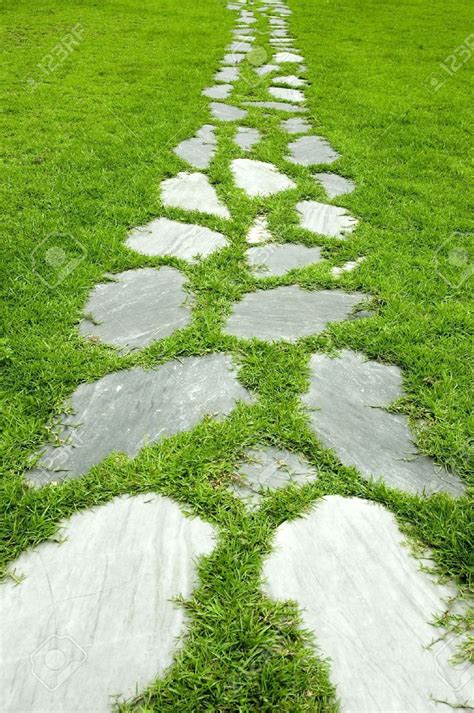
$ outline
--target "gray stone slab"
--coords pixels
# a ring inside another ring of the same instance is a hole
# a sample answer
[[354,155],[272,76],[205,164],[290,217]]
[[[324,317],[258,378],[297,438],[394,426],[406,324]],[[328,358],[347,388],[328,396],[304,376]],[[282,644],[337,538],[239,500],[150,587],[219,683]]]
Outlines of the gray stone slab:
[[271,36],[274,37],[288,37],[288,31],[285,29],[275,29],[271,31]]
[[147,225],[134,229],[127,238],[126,245],[141,254],[149,256],[172,256],[193,262],[200,257],[207,257],[215,251],[228,245],[226,238],[220,233],[203,226],[175,221],[164,218],[158,218]]
[[245,16],[240,18],[239,17],[239,21],[246,25],[253,24],[257,21],[256,20],[254,17],[250,16]]
[[252,49],[252,45],[246,41],[234,41],[227,48],[229,52],[246,53]]
[[364,477],[380,477],[390,486],[412,493],[425,492],[429,494],[442,491],[457,495],[463,492],[462,483],[458,477],[435,465],[433,460],[418,454],[405,415],[388,413],[384,408],[403,395],[401,371],[396,367],[365,360],[363,355],[344,350],[339,358],[333,359],[321,354],[311,357],[311,379],[309,392],[303,397],[303,404],[310,409],[309,414],[312,429],[325,446],[335,450],[342,464],[356,467]]
[[336,174],[332,173],[323,173],[315,173],[314,177],[323,187],[330,200],[338,196],[351,193],[355,188],[355,183],[352,181]]
[[195,168],[204,169],[208,168],[211,161],[215,153],[217,143],[215,135],[215,127],[211,125],[203,125],[197,132],[195,137],[183,141],[173,150],[177,155]]
[[199,211],[203,213],[212,214],[222,218],[230,219],[230,214],[227,208],[218,198],[215,188],[210,184],[208,179],[204,174],[181,172],[174,178],[164,180],[161,184],[161,195],[163,204],[189,211]]
[[256,67],[254,71],[261,77],[265,76],[270,73],[278,69],[278,66],[273,64],[266,64],[259,67]]
[[288,103],[284,102],[270,101],[252,101],[243,103],[247,106],[262,108],[286,112],[289,113],[302,113],[307,111],[306,108]]
[[210,105],[211,112],[215,119],[226,122],[239,120],[243,119],[247,115],[247,111],[243,109],[238,108],[234,106],[217,102],[212,102]]
[[292,118],[281,121],[281,128],[285,131],[290,134],[308,133],[311,129],[311,125],[305,119],[299,118]]
[[330,145],[326,139],[316,136],[309,136],[305,137],[301,137],[288,145],[291,155],[287,160],[293,163],[305,166],[309,166],[315,164],[330,164],[337,160],[340,156]]
[[277,52],[272,60],[278,64],[289,63],[295,63],[304,61],[302,55],[291,52],[285,51]]
[[225,83],[238,81],[239,77],[239,69],[236,67],[224,67],[213,76],[216,81],[224,82]]
[[164,338],[187,326],[191,320],[191,305],[183,288],[186,280],[183,274],[171,267],[163,267],[159,269],[145,268],[127,271],[114,275],[112,281],[97,285],[93,290],[84,310],[85,317],[79,325],[80,335],[117,347],[122,351],[129,351],[146,347],[154,341]]
[[0,584],[0,599],[2,642],[2,712],[7,713],[109,713],[116,695],[120,701],[132,698],[147,687],[169,667],[187,625],[185,609],[174,600],[180,596],[189,599],[196,584],[196,558],[211,553],[215,545],[213,528],[199,519],[185,517],[173,500],[151,493],[116,498],[104,505],[76,513],[61,525],[60,540],[45,542],[23,554],[10,567],[22,581],[7,580]]
[[235,138],[235,142],[241,149],[246,150],[251,150],[255,144],[259,142],[261,138],[261,134],[259,130],[254,128],[246,127],[238,127]]
[[317,263],[322,260],[320,247],[307,247],[303,245],[286,243],[286,244],[269,243],[265,245],[251,248],[247,250],[247,259],[252,268],[252,273],[261,277],[271,277],[282,276],[291,270],[301,268],[311,264]]
[[246,237],[246,241],[250,244],[261,244],[272,240],[272,236],[269,229],[267,216],[261,215],[256,217],[249,230]]
[[342,240],[355,229],[358,223],[357,219],[353,218],[346,210],[340,207],[321,203],[314,201],[302,201],[295,206],[300,217],[300,226],[314,233]]
[[245,27],[241,28],[237,28],[239,29],[235,30],[234,35],[238,34],[244,36],[250,36],[255,31],[251,28]]
[[445,600],[456,593],[454,587],[436,584],[411,555],[393,515],[380,505],[360,499],[328,496],[314,506],[310,513],[295,521],[283,523],[277,530],[273,552],[264,564],[265,593],[273,599],[296,601],[300,608],[303,627],[314,633],[320,655],[330,657],[330,675],[341,703],[341,710],[353,713],[438,713],[443,708],[436,701],[445,701],[462,711],[472,692],[472,667],[451,665],[449,661],[455,654],[455,642],[449,637],[440,640],[444,630],[431,625],[431,621],[446,610]]
[[361,293],[349,293],[333,290],[309,291],[296,286],[285,286],[269,290],[259,290],[245,295],[243,299],[235,305],[224,329],[225,333],[245,339],[257,338],[266,341],[275,341],[282,340],[292,342],[309,335],[321,333],[329,323],[342,321],[350,316],[351,312],[366,296]]
[[294,182],[281,172],[271,163],[248,159],[236,159],[231,162],[231,169],[236,185],[247,193],[250,197],[263,196],[270,196],[285,190],[295,188]]
[[81,384],[73,394],[68,414],[64,414],[58,427],[59,446],[48,445],[37,466],[26,474],[28,480],[37,485],[79,477],[114,451],[124,452],[130,457],[135,457],[143,446],[192,428],[206,415],[225,416],[231,411],[238,400],[251,401],[248,392],[238,383],[230,356],[223,354],[215,354],[202,357],[191,357],[169,362],[155,369],[134,368],[109,374],[96,382]]
[[278,87],[270,87],[268,90],[269,94],[274,97],[274,98],[292,102],[301,103],[305,101],[305,97],[302,91],[297,89]]
[[244,501],[250,509],[257,509],[264,495],[266,490],[275,490],[284,488],[291,484],[301,485],[316,479],[318,473],[308,462],[299,456],[286,450],[282,450],[274,447],[268,447],[260,449],[252,449],[246,453],[244,461],[239,465],[236,479],[231,486],[233,493]]
[[222,63],[225,65],[237,65],[241,63],[245,59],[245,55],[246,54],[242,53],[233,52],[225,54]]
[[227,99],[234,87],[230,84],[221,84],[213,87],[206,88],[202,92],[203,95],[209,98],[216,99]]
[[279,75],[279,76],[272,78],[272,83],[275,85],[283,84],[295,88],[306,86],[306,81],[300,78],[295,75]]
[[365,259],[364,257],[360,257],[353,261],[349,261],[339,267],[336,266],[331,269],[331,275],[336,278],[337,278],[342,274],[346,272],[350,272],[357,268]]

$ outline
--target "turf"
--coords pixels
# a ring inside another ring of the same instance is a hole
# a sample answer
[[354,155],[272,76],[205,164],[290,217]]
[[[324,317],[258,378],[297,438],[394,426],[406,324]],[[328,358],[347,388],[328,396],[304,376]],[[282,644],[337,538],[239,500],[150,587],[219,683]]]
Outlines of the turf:
[[[467,62],[435,92],[430,82],[440,63],[466,39],[469,9],[464,2],[403,3],[294,1],[290,27],[306,63],[311,123],[343,155],[337,170],[356,181],[357,191],[339,201],[361,220],[352,240],[337,246],[298,229],[293,205],[299,198],[325,199],[307,170],[284,161],[288,137],[279,130],[279,118],[251,111],[246,122],[265,132],[252,157],[273,162],[297,182],[297,190],[268,200],[247,200],[230,179],[229,160],[238,155],[231,126],[219,126],[219,151],[208,174],[233,215],[232,223],[161,207],[158,182],[187,167],[169,150],[211,119],[201,89],[208,85],[229,40],[234,16],[217,0],[94,2],[50,2],[47,11],[26,0],[2,4],[2,173],[1,197],[4,336],[1,343],[4,434],[1,451],[4,468],[0,497],[3,568],[25,549],[55,535],[60,519],[119,494],[154,491],[169,495],[219,529],[216,552],[200,566],[201,584],[188,606],[190,633],[169,674],[129,707],[141,711],[249,710],[334,711],[337,705],[326,662],[312,653],[293,606],[272,603],[260,594],[261,563],[279,523],[300,514],[326,493],[362,496],[386,504],[417,544],[431,548],[440,573],[455,579],[465,593],[472,583],[472,499],[438,495],[425,499],[406,495],[365,480],[317,444],[297,400],[307,386],[309,354],[348,347],[403,369],[406,397],[394,406],[410,417],[420,450],[469,480],[472,466],[470,437],[472,305],[472,234],[465,192],[469,179],[469,77],[474,63]],[[22,475],[68,397],[80,383],[132,365],[153,366],[178,356],[229,350],[240,367],[239,379],[259,397],[253,406],[241,406],[221,424],[208,420],[192,431],[146,449],[132,461],[116,453],[81,479],[36,491],[25,486]],[[337,325],[294,346],[242,342],[222,334],[221,327],[235,300],[258,285],[244,264],[245,233],[255,215],[265,209],[276,238],[323,245],[327,262],[264,283],[264,287],[297,283],[306,288],[334,287],[329,267],[364,254],[368,257],[358,270],[339,279],[340,286],[372,294],[373,317]],[[90,290],[106,273],[170,263],[184,270],[197,303],[190,327],[133,355],[119,357],[112,349],[80,339],[76,327]],[[267,495],[260,512],[249,515],[227,490],[239,458],[248,447],[269,442],[306,455],[319,471],[316,483]],[[175,259],[144,258],[123,247],[127,230],[160,215],[184,219],[226,232],[231,246],[195,267]],[[230,101],[265,99],[269,80],[258,80],[248,65]],[[73,28],[79,40],[62,61],[56,47]],[[264,24],[258,25],[262,59],[269,50]]]

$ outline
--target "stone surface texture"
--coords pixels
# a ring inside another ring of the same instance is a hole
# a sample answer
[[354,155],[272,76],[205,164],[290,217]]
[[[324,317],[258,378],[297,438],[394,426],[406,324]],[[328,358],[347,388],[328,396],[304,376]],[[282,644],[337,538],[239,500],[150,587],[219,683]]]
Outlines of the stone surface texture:
[[306,136],[298,139],[288,145],[291,155],[287,159],[288,161],[299,165],[308,166],[319,164],[330,164],[337,160],[340,156],[330,145],[328,141],[323,138],[316,136]]
[[272,64],[265,64],[261,66],[256,68],[255,67],[255,71],[259,76],[263,77],[279,68],[277,67],[279,66]]
[[286,51],[282,52],[277,52],[274,56],[272,60],[278,64],[287,63],[295,63],[304,61],[301,55],[291,52]]
[[211,125],[204,125],[197,133],[195,137],[183,141],[173,150],[177,155],[185,161],[194,167],[202,169],[207,169],[215,153],[216,147],[215,127]]
[[343,177],[333,173],[323,173],[315,173],[314,177],[323,187],[329,199],[332,199],[338,196],[348,194],[354,191],[355,187],[355,183],[349,179]]
[[247,115],[247,111],[230,105],[217,102],[212,102],[210,105],[211,112],[215,119],[222,121],[234,121],[242,119]]
[[176,177],[164,180],[161,185],[161,192],[163,204],[189,211],[199,211],[203,213],[211,214],[226,219],[230,218],[230,214],[227,208],[219,199],[214,187],[210,184],[208,179],[204,174],[181,172]]
[[285,102],[271,101],[245,101],[244,104],[251,107],[263,108],[291,113],[298,113],[307,112],[306,108],[300,106]]
[[263,277],[275,277],[284,275],[291,270],[300,268],[322,261],[321,252],[320,247],[307,247],[303,245],[290,243],[282,244],[271,243],[261,246],[254,247],[247,250],[247,259],[252,268],[252,272],[258,276]]
[[304,80],[294,75],[281,75],[273,78],[271,82],[275,85],[283,84],[294,88],[298,88],[303,87],[306,83]]
[[203,226],[175,221],[164,218],[159,218],[146,225],[132,231],[126,241],[127,246],[141,254],[149,256],[172,256],[191,261],[196,260],[199,256],[206,257],[219,249],[228,246],[226,238],[220,233]]
[[250,244],[261,244],[272,240],[272,236],[269,229],[268,220],[265,215],[261,215],[256,217],[256,218],[250,227],[245,240]]
[[202,92],[203,95],[209,98],[216,99],[226,99],[233,90],[233,86],[230,84],[226,84],[224,83],[213,87],[205,88]]
[[324,236],[344,240],[346,235],[351,233],[357,225],[358,221],[354,218],[343,208],[314,201],[303,201],[296,204],[296,208],[300,218],[300,226],[312,232]]
[[234,159],[231,164],[231,168],[235,183],[238,187],[246,192],[248,196],[252,197],[261,196],[269,196],[289,189],[296,188],[294,182],[285,175],[279,172],[273,164],[255,160],[247,159]]
[[308,133],[311,129],[311,125],[304,119],[300,118],[291,118],[282,121],[281,126],[283,130],[290,134]]
[[246,150],[251,150],[255,144],[259,142],[261,138],[261,134],[259,130],[255,128],[247,127],[238,127],[235,138],[235,142],[241,149]]
[[216,81],[224,82],[224,83],[237,81],[239,77],[239,69],[234,67],[224,67],[213,76]]
[[301,90],[289,88],[277,87],[270,87],[268,91],[274,98],[283,100],[285,101],[301,103],[304,102],[305,98],[303,93]]

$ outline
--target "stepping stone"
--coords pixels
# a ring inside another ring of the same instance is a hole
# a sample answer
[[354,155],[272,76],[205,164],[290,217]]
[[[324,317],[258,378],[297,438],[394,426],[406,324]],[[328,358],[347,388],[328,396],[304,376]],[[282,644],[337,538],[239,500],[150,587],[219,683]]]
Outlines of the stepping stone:
[[247,111],[233,106],[216,102],[212,102],[210,105],[211,112],[214,118],[220,121],[234,121],[242,119],[247,115]]
[[313,176],[324,188],[329,199],[332,199],[338,196],[351,193],[355,188],[355,183],[352,181],[336,174],[332,173],[318,173]]
[[260,277],[276,277],[284,275],[291,270],[300,268],[322,261],[321,249],[317,247],[310,248],[303,245],[293,244],[288,243],[284,244],[271,243],[266,245],[250,248],[247,252],[247,260],[252,267],[252,273]]
[[273,59],[277,64],[302,62],[303,58],[301,55],[286,51],[284,52],[277,52]]
[[276,29],[271,31],[271,36],[274,37],[288,37],[288,31],[285,29]]
[[364,260],[364,257],[360,257],[353,261],[349,261],[340,267],[336,267],[336,266],[331,269],[331,273],[333,277],[338,278],[342,274],[346,272],[350,272],[357,268]]
[[194,167],[202,169],[207,169],[215,153],[217,141],[214,133],[215,127],[211,125],[204,125],[197,133],[195,137],[183,141],[174,149],[174,153]]
[[266,64],[259,67],[255,68],[255,72],[261,77],[265,76],[279,68],[278,67],[277,65],[270,64]]
[[236,82],[239,78],[239,69],[234,67],[225,67],[220,70],[214,75],[214,80],[227,83],[228,82]]
[[259,130],[254,128],[244,127],[238,127],[237,132],[235,138],[235,142],[241,149],[246,150],[251,150],[255,144],[259,142],[261,138],[261,134]]
[[290,134],[306,133],[311,130],[311,126],[305,119],[299,118],[290,118],[281,122],[281,128],[285,131]]
[[347,234],[351,233],[359,222],[353,217],[343,208],[313,201],[303,201],[296,204],[296,208],[300,218],[300,226],[314,233],[328,237],[336,238],[340,240],[344,240]]
[[184,276],[177,270],[167,266],[160,269],[146,268],[127,271],[114,275],[113,281],[98,285],[94,288],[83,313],[92,317],[81,320],[79,327],[80,334],[126,351],[143,348],[157,340],[162,339],[187,326],[191,320],[191,306],[186,303],[187,295],[183,288],[186,281]]
[[273,97],[277,99],[281,99],[285,101],[304,102],[305,98],[304,94],[300,90],[296,89],[277,87],[271,87],[267,90]]
[[302,79],[294,75],[282,75],[273,78],[272,83],[276,85],[281,84],[285,84],[291,87],[298,88],[306,85],[306,82]]
[[0,584],[0,598],[2,637],[2,711],[11,713],[40,711],[90,713],[108,713],[116,696],[121,700],[132,698],[147,687],[171,665],[175,652],[182,645],[177,641],[187,632],[186,610],[174,600],[178,597],[190,598],[196,583],[196,557],[210,555],[215,546],[214,530],[210,525],[196,518],[185,517],[171,499],[151,493],[115,498],[106,504],[76,513],[62,523],[60,536],[23,553],[11,566],[22,581],[7,580]]
[[340,158],[340,154],[333,149],[329,143],[323,138],[316,136],[309,136],[307,137],[302,137],[289,144],[288,147],[291,153],[291,157],[287,157],[287,161],[304,166],[310,166],[314,164],[330,164]]
[[286,487],[291,484],[301,485],[316,479],[318,473],[307,461],[293,453],[273,447],[265,448],[247,451],[244,462],[240,466],[238,470],[238,481],[232,484],[231,489],[235,495],[244,501],[250,509],[254,510],[258,507],[264,495],[264,489],[277,490]]
[[191,357],[169,362],[154,369],[134,368],[111,373],[95,382],[80,384],[72,396],[72,413],[64,414],[59,425],[58,435],[63,444],[59,446],[48,445],[37,466],[26,474],[27,480],[37,485],[71,479],[82,475],[114,451],[124,452],[133,459],[146,444],[152,444],[170,436],[191,429],[200,422],[205,415],[226,416],[239,400],[250,402],[250,395],[237,381],[230,356],[223,354],[214,354],[203,357]]
[[250,36],[253,32],[254,30],[251,28],[246,27],[244,28],[240,28],[236,30],[235,29],[234,35],[237,34],[244,36]]
[[233,90],[233,86],[230,84],[222,84],[216,86],[204,89],[202,92],[203,95],[213,99],[226,99]]
[[333,290],[308,291],[295,286],[287,286],[269,290],[259,290],[245,295],[243,299],[235,305],[224,330],[226,334],[246,339],[256,338],[266,341],[276,341],[281,340],[293,342],[303,337],[323,332],[329,323],[342,321],[348,318],[353,310],[366,296],[361,293],[349,293]]
[[234,41],[229,45],[228,50],[229,52],[246,53],[252,49],[252,45],[245,41]]
[[220,201],[214,188],[204,174],[181,172],[174,178],[164,180],[161,185],[162,195],[162,201],[164,205],[180,208],[189,211],[197,211],[218,216],[226,219],[230,218],[230,214],[226,206]]
[[231,164],[231,169],[236,185],[247,193],[249,197],[264,196],[270,196],[285,190],[295,188],[294,182],[279,171],[273,164],[249,159],[234,159]]
[[200,256],[205,258],[217,250],[228,246],[228,242],[222,234],[202,226],[170,220],[166,218],[159,218],[144,226],[136,229],[127,237],[126,245],[141,254],[149,256],[172,256],[193,262]]
[[437,584],[412,556],[392,514],[380,505],[361,499],[333,495],[320,500],[308,514],[297,520],[283,523],[277,530],[273,552],[264,564],[265,592],[271,599],[296,601],[300,609],[303,627],[315,634],[319,655],[330,657],[330,675],[343,711],[366,713],[438,713],[442,709],[435,701],[448,701],[450,706],[463,710],[469,695],[469,673],[465,666],[455,667],[448,662],[455,654],[455,642],[448,637],[440,640],[443,631],[429,623],[446,610],[445,599],[455,595],[455,587]]
[[238,31],[233,33],[233,36],[236,40],[246,42],[252,43],[255,42],[255,37],[250,35],[242,34],[242,31]]
[[239,64],[244,60],[245,56],[245,54],[240,54],[235,52],[233,53],[229,53],[225,55],[224,56],[222,63],[225,65],[235,65]]
[[388,486],[412,493],[431,493],[443,491],[459,496],[464,490],[462,483],[458,477],[436,466],[432,459],[418,454],[405,415],[388,413],[384,409],[397,399],[404,395],[401,372],[397,367],[366,360],[363,355],[346,350],[335,360],[321,354],[311,357],[311,379],[309,392],[302,399],[305,406],[309,408],[309,417],[312,429],[324,446],[335,450],[340,461],[345,465],[357,468],[364,477],[381,477]]
[[306,108],[284,102],[268,101],[248,101],[243,103],[247,106],[270,109],[275,110],[292,113],[298,113],[307,112]]
[[257,217],[251,226],[247,234],[246,239],[247,243],[252,244],[260,244],[273,240],[268,225],[268,220],[266,216],[262,215]]
[[257,21],[256,20],[254,17],[250,16],[240,17],[239,20],[240,22],[247,25],[252,24],[253,24]]

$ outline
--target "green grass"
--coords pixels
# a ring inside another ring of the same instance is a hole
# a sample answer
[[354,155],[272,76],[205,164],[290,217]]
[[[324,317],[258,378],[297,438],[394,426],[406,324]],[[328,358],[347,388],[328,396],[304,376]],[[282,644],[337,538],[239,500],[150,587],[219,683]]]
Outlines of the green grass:
[[[420,0],[400,3],[293,1],[292,33],[307,63],[309,113],[317,133],[328,137],[342,157],[336,169],[357,181],[357,191],[337,201],[361,220],[355,235],[343,245],[315,239],[297,227],[294,204],[300,198],[325,199],[306,169],[284,162],[287,138],[279,129],[279,117],[250,111],[247,122],[265,133],[253,156],[276,164],[297,182],[297,190],[268,200],[249,201],[231,183],[228,160],[239,155],[232,141],[233,127],[219,126],[219,151],[208,174],[233,215],[232,223],[161,207],[158,182],[187,167],[169,150],[210,119],[201,88],[208,86],[230,36],[233,17],[218,0],[167,0],[69,3],[52,0],[47,11],[26,0],[2,4],[2,93],[0,127],[3,136],[1,193],[4,338],[1,343],[4,434],[1,453],[5,471],[0,493],[3,568],[24,550],[55,534],[60,519],[120,494],[154,491],[170,496],[219,529],[218,548],[200,567],[201,585],[189,603],[190,632],[172,670],[131,707],[144,711],[250,710],[333,711],[336,705],[326,663],[314,656],[291,605],[274,604],[259,593],[261,566],[276,527],[329,493],[362,496],[385,504],[415,541],[432,549],[440,573],[455,579],[464,591],[472,584],[472,500],[438,495],[426,499],[409,496],[365,480],[317,444],[300,409],[298,397],[307,387],[309,354],[347,347],[403,368],[406,396],[396,407],[410,417],[420,450],[469,479],[472,468],[470,436],[472,303],[466,263],[455,264],[448,253],[453,246],[469,250],[470,223],[465,194],[469,178],[469,76],[474,62],[468,62],[434,94],[427,79],[469,33],[468,5],[456,0],[448,7],[439,0],[428,6]],[[49,425],[78,384],[136,364],[150,367],[175,357],[229,350],[241,367],[239,379],[260,398],[253,406],[241,406],[222,424],[207,420],[192,431],[145,449],[133,462],[116,453],[79,480],[31,491],[21,477],[32,456],[47,438]],[[277,239],[324,245],[327,262],[265,283],[265,287],[297,283],[307,288],[333,287],[329,266],[366,254],[360,269],[339,279],[341,287],[371,293],[375,317],[337,325],[295,346],[242,342],[222,334],[221,326],[235,299],[258,286],[244,264],[245,233],[255,215],[265,209]],[[79,339],[76,327],[89,291],[106,273],[162,264],[174,264],[184,270],[197,303],[190,327],[133,355],[120,357],[111,349]],[[302,453],[318,468],[318,482],[269,494],[259,512],[249,515],[227,490],[238,459],[248,447],[269,442]],[[181,218],[225,231],[231,247],[192,267],[178,260],[145,258],[123,247],[127,230],[158,215]],[[47,77],[36,65],[79,22],[83,32],[77,48]],[[248,66],[230,101],[265,98],[269,80],[257,82]],[[45,261],[47,248],[60,246],[77,265],[64,281]]]

